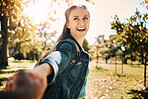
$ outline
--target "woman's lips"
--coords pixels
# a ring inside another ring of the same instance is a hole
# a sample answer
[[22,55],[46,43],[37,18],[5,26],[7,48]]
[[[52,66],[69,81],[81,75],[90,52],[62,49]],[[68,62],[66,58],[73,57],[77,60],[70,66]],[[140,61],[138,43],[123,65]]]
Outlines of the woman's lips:
[[77,28],[78,31],[81,32],[85,31],[86,28]]

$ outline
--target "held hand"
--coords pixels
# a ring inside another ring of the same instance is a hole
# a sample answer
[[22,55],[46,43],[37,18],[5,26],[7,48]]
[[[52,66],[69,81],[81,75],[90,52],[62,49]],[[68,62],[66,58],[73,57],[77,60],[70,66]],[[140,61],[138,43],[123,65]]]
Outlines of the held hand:
[[14,91],[16,89],[15,86],[15,81],[17,74],[14,74],[11,78],[10,76],[6,82],[5,90],[8,91]]
[[[34,96],[35,94],[38,98],[36,99],[41,99],[47,86],[47,77],[44,72],[41,74],[39,74],[33,71],[28,71],[29,76],[33,78],[35,81],[39,82],[39,85],[34,85],[34,89],[36,89],[31,91],[35,91],[33,93]],[[33,82],[32,84],[34,84]]]
[[8,79],[6,86],[6,91],[21,92],[21,94],[23,94],[27,95],[28,99],[41,99],[44,92],[46,88],[47,84],[46,79],[46,75],[45,77],[44,73],[41,75],[37,75],[35,71],[34,73],[33,69],[32,71],[20,71]]

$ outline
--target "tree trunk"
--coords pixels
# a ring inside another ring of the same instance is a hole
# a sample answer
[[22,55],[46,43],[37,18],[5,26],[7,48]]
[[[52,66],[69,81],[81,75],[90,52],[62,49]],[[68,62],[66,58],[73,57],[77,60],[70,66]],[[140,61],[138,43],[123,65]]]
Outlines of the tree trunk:
[[115,74],[117,74],[117,57],[115,60]]
[[122,63],[127,64],[127,58],[126,60],[125,55],[123,55],[122,59]]
[[141,55],[141,64],[144,64],[144,57],[142,52]]
[[122,59],[122,75],[123,73],[123,57]]
[[146,88],[146,71],[147,59],[147,55],[146,53],[145,59],[144,68],[145,66],[144,71],[144,85]]
[[108,63],[108,59],[106,57],[105,59],[105,63]]
[[6,68],[7,65],[8,67],[7,51],[8,37],[7,24],[7,17],[5,16],[1,16],[1,20],[0,21],[1,21],[1,25],[2,37],[3,41],[1,46],[0,57],[0,69],[5,68]]
[[98,66],[98,57],[99,59],[98,52],[98,48],[99,48],[97,44],[96,48],[97,48],[96,52],[97,50],[96,55],[96,66]]
[[131,64],[133,68],[133,56],[131,51]]

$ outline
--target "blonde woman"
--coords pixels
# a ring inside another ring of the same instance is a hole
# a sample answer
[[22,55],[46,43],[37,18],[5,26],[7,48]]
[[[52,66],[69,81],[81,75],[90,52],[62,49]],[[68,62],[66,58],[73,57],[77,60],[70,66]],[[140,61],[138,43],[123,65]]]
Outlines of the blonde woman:
[[[30,75],[33,75],[33,79],[39,80],[43,84],[43,88],[40,91],[40,93],[37,98],[41,99],[46,88],[46,92],[47,91],[49,90],[47,89],[54,85],[59,78],[60,78],[63,73],[68,72],[66,71],[70,66],[74,66],[74,67],[54,89],[51,93],[46,99],[84,99],[86,95],[85,89],[87,80],[87,76],[89,71],[88,67],[89,61],[89,57],[82,47],[83,42],[89,28],[90,16],[90,15],[87,9],[84,5],[80,6],[75,6],[75,5],[68,8],[65,13],[66,20],[64,28],[62,33],[59,38],[56,42],[54,47],[47,53],[41,59],[38,65],[32,70],[26,72]],[[10,90],[9,85],[13,84],[9,84],[6,88]],[[45,86],[49,85],[49,87],[45,88],[47,87]]]

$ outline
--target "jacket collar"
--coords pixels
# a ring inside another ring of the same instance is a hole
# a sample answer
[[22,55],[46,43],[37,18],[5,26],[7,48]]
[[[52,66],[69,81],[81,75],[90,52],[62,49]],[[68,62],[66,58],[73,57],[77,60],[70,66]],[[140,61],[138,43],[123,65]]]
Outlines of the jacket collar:
[[78,46],[80,50],[81,53],[83,51],[84,53],[84,50],[79,44],[73,36],[69,33],[68,33],[67,37],[64,39],[69,38],[75,41]]

